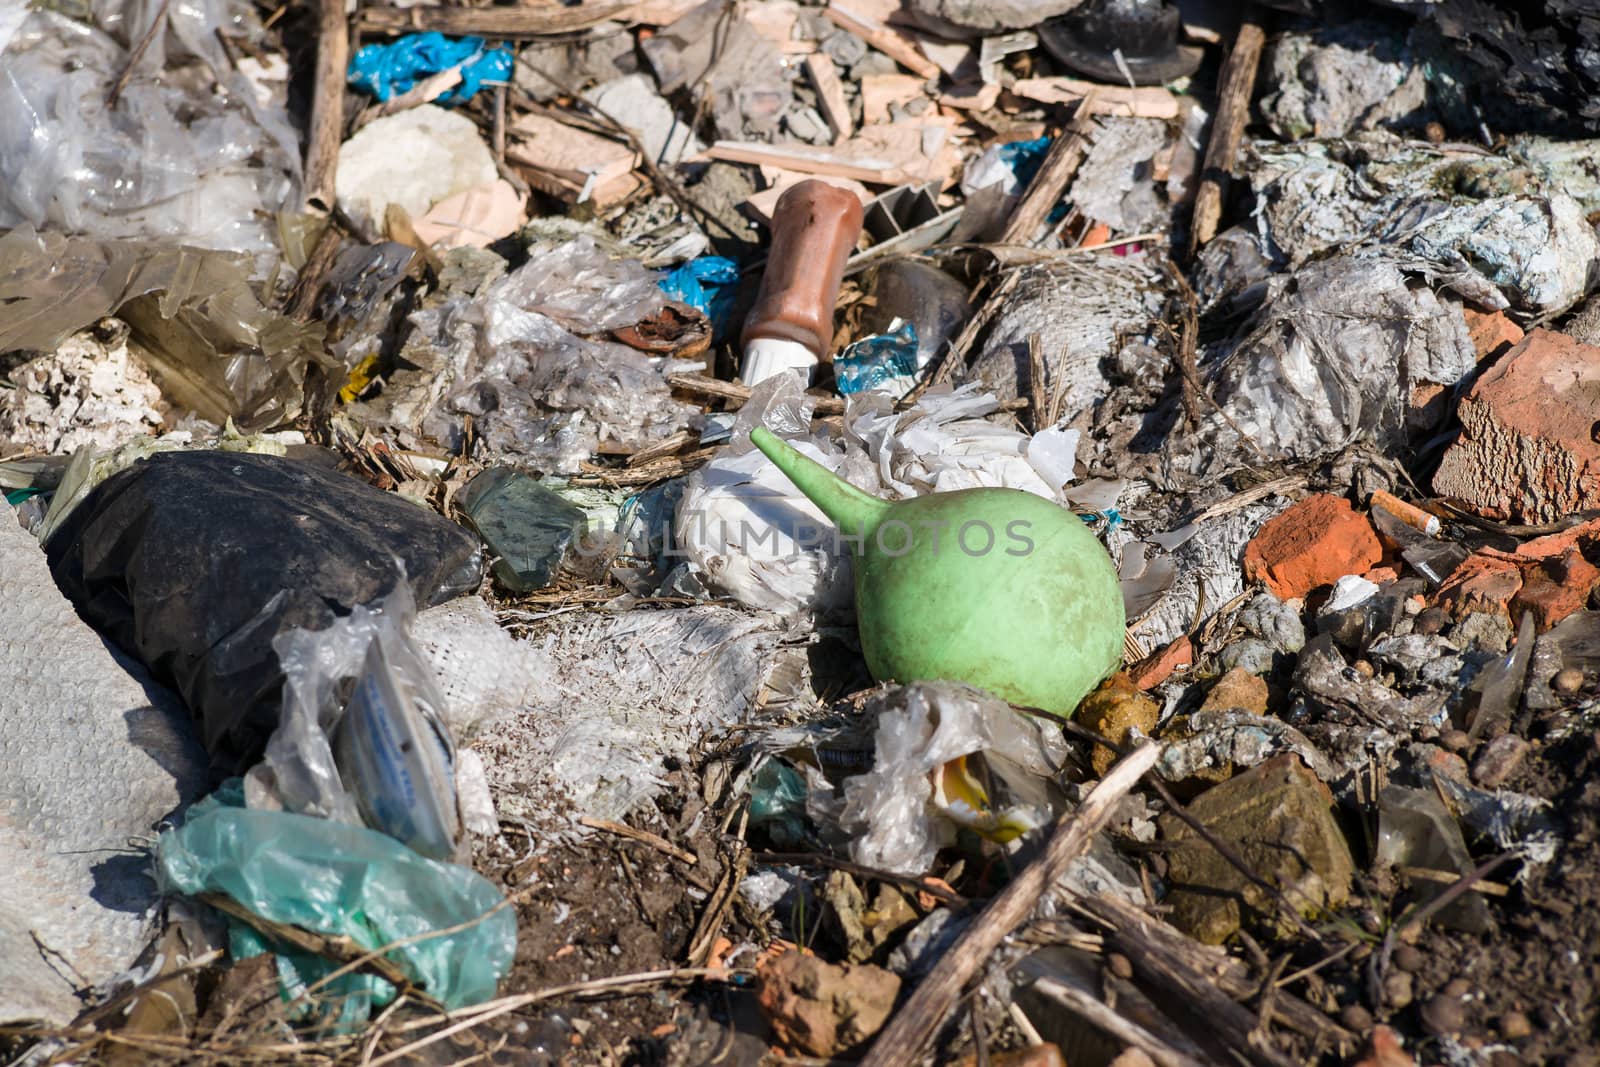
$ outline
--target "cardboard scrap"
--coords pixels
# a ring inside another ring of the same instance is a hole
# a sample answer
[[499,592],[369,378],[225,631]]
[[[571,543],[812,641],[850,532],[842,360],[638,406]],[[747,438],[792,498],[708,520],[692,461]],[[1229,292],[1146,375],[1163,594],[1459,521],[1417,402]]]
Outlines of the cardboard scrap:
[[529,183],[568,202],[579,201],[587,188],[589,199],[603,207],[624,199],[642,185],[642,179],[632,172],[639,159],[629,145],[580,129],[568,126],[542,115],[531,113],[521,117],[509,126],[508,158],[520,165]]
[[450,248],[469,246],[482,248],[516,231],[524,219],[522,198],[508,182],[499,180],[491,184],[470,188],[434,205],[425,215],[413,221],[413,230],[428,246]]

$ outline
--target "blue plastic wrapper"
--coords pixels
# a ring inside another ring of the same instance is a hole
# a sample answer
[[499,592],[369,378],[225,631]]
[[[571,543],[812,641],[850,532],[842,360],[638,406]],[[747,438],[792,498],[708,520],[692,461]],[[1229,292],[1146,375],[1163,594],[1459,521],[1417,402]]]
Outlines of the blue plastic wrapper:
[[914,325],[908,321],[892,333],[875,335],[856,342],[846,348],[833,363],[838,393],[848,395],[873,389],[891,380],[912,376],[917,369],[918,338]]
[[462,83],[439,98],[436,103],[453,104],[467,101],[487,82],[509,81],[514,65],[514,54],[505,47],[487,48],[484,39],[476,37],[453,39],[432,31],[407,36],[393,43],[368,45],[358,50],[349,64],[347,78],[350,84],[366,90],[382,102],[410,90],[422,79],[461,64]]
[[740,279],[740,269],[733,260],[718,256],[703,256],[682,264],[658,281],[659,287],[669,298],[695,307],[707,316],[713,327],[713,340],[720,342],[731,327],[737,283]]
[[[1012,142],[1000,147],[998,155],[1012,170],[1016,177],[1019,196],[1026,190],[1040,169],[1051,145],[1051,137],[1041,137],[1033,140]],[[1064,199],[1051,210],[1047,222],[1059,222],[1068,213]]]
[[[164,893],[222,893],[261,917],[328,935],[343,935],[369,950],[481,919],[453,934],[418,940],[392,949],[386,955],[429,993],[452,1011],[491,999],[513,963],[516,944],[515,910],[506,906],[489,913],[505,899],[495,886],[467,867],[429,860],[377,831],[316,817],[241,807],[242,792],[235,781],[192,807],[183,826],[161,834],[156,847],[157,877]],[[332,1029],[347,1031],[363,1024],[372,1005],[386,1003],[395,992],[386,982],[369,975],[349,973],[324,986],[298,1014],[315,1016]],[[230,945],[236,959],[274,950],[286,998],[292,999],[336,968],[332,962],[265,941],[250,928],[230,921]]]

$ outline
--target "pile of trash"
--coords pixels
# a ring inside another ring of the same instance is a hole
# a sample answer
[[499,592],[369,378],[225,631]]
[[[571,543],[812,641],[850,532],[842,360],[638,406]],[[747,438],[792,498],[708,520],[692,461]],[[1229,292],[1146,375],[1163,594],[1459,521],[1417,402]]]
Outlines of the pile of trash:
[[1162,0],[657,0],[553,6],[97,1],[0,11],[0,665],[0,862],[0,1054],[8,1062],[478,1059],[514,1045],[544,1063],[834,1061],[898,1064],[1587,1064],[1600,1038],[1593,953],[1600,912],[1600,453],[1593,405],[1600,368],[1600,18],[1571,4],[1212,5]]

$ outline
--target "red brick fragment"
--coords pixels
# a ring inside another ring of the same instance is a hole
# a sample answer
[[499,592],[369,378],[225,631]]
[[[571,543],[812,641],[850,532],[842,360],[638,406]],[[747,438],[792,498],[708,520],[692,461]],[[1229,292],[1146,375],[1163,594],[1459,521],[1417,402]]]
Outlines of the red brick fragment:
[[1570,615],[1584,608],[1592,591],[1600,582],[1600,570],[1588,562],[1575,547],[1561,555],[1525,565],[1522,572],[1522,587],[1510,602],[1511,619],[1519,620],[1524,611],[1532,611],[1540,633],[1546,631]]
[[1180,636],[1162,649],[1129,668],[1127,674],[1137,688],[1146,691],[1158,686],[1178,670],[1189,666],[1195,661],[1192,646],[1187,636]]
[[1572,513],[1600,507],[1600,443],[1594,436],[1600,406],[1600,349],[1558,332],[1539,328],[1528,334],[1479,379],[1457,408],[1465,432],[1444,454],[1433,483],[1436,492],[1487,517],[1545,524]]
[[1382,549],[1376,534],[1366,516],[1356,513],[1347,499],[1329,494],[1317,494],[1302,500],[1264,524],[1245,549],[1243,562],[1246,578],[1264,582],[1268,589],[1281,599],[1297,599],[1348,574],[1362,574],[1382,560]]
[[1463,307],[1463,313],[1471,339],[1480,359],[1495,355],[1520,342],[1525,336],[1524,331],[1502,311],[1486,312],[1469,307]]
[[1484,612],[1509,616],[1508,604],[1522,588],[1521,570],[1516,563],[1479,552],[1468,558],[1450,574],[1434,597],[1434,603],[1448,611],[1457,620],[1472,612]]

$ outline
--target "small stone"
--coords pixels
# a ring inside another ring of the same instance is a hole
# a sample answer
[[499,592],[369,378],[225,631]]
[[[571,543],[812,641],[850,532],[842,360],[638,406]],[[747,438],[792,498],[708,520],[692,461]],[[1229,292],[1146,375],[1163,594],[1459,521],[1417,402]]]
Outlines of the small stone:
[[1533,1024],[1527,1015],[1519,1011],[1512,1011],[1501,1016],[1498,1025],[1498,1029],[1501,1036],[1509,1040],[1517,1040],[1530,1036],[1533,1032]]
[[1507,615],[1474,611],[1469,613],[1457,623],[1452,632],[1452,642],[1462,648],[1473,648],[1494,653],[1503,653],[1509,648],[1512,637],[1512,627]]
[[1131,962],[1123,955],[1119,953],[1111,953],[1107,959],[1108,965],[1113,974],[1122,979],[1127,980],[1133,977],[1134,972]]
[[[1281,893],[1310,915],[1339,907],[1347,900],[1355,866],[1348,845],[1331,812],[1332,797],[1327,787],[1292,754],[1273,758],[1206,791],[1189,804],[1189,813],[1220,839],[1229,842],[1254,874],[1276,885]],[[1179,819],[1168,813],[1159,820],[1163,838],[1176,846],[1168,855],[1172,923],[1205,944],[1221,944],[1239,928],[1247,916],[1263,923],[1283,923],[1277,902]]]
[[[1100,734],[1119,746],[1126,746],[1134,740],[1134,730],[1147,737],[1153,733],[1160,714],[1160,707],[1136,687],[1127,674],[1118,672],[1083,699],[1075,717],[1083,726]],[[1091,763],[1097,775],[1103,776],[1117,759],[1117,752],[1104,745],[1096,745],[1091,755]]]
[[1108,1063],[1107,1067],[1157,1067],[1154,1060],[1142,1050],[1137,1048],[1128,1048]]
[[1379,1025],[1372,1030],[1367,1054],[1355,1063],[1352,1067],[1416,1067],[1417,1060],[1405,1051],[1398,1034],[1391,1027]]
[[1266,716],[1269,694],[1266,682],[1260,677],[1236,666],[1223,675],[1213,686],[1201,706],[1200,711],[1238,709],[1257,716]]
[[1299,606],[1290,604],[1267,592],[1261,592],[1239,611],[1234,621],[1252,634],[1265,640],[1280,652],[1292,653],[1300,651],[1306,643],[1306,633]]
[[1413,629],[1415,633],[1430,636],[1441,633],[1449,621],[1449,614],[1440,607],[1429,607],[1420,612],[1415,618]]
[[1411,945],[1400,945],[1394,951],[1391,958],[1394,965],[1401,970],[1414,974],[1419,972],[1426,962],[1426,958],[1422,951]]
[[1368,678],[1372,678],[1376,676],[1376,670],[1372,663],[1364,659],[1359,659],[1352,664],[1354,670]]
[[757,970],[758,1004],[781,1043],[815,1056],[827,1058],[862,1048],[880,1030],[892,1011],[902,982],[898,975],[871,965],[834,965],[793,949],[764,961]]
[[1272,670],[1277,653],[1273,646],[1264,639],[1256,637],[1244,637],[1223,648],[1218,658],[1221,666],[1228,671],[1238,669],[1254,675],[1264,675]]
[[1487,743],[1472,762],[1472,780],[1485,789],[1497,789],[1515,774],[1530,749],[1529,742],[1514,734],[1507,733]]
[[1429,998],[1421,1008],[1421,1020],[1428,1033],[1437,1036],[1451,1035],[1460,1033],[1467,1021],[1466,1007],[1463,998],[1440,993]]
[[1472,747],[1472,739],[1465,731],[1458,729],[1447,729],[1440,735],[1439,744],[1448,751],[1457,754],[1465,752]]
[[1455,978],[1446,984],[1442,992],[1449,997],[1463,998],[1472,992],[1472,985],[1466,978]]
[[[991,1067],[1066,1067],[1066,1062],[1058,1046],[1047,1042],[1039,1045],[1022,1049],[999,1052],[989,1052],[988,1061]],[[977,1055],[975,1051],[960,1061],[960,1067],[977,1067]]]
[[1383,986],[1385,1001],[1393,1011],[1400,1011],[1413,1002],[1413,977],[1410,973],[1396,970],[1391,972],[1386,976]]
[[1364,1034],[1370,1031],[1373,1024],[1373,1016],[1365,1007],[1359,1004],[1350,1004],[1342,1009],[1339,1016],[1341,1025],[1347,1029],[1357,1034]]
[[1266,523],[1245,548],[1243,562],[1246,578],[1263,582],[1272,593],[1282,599],[1300,599],[1313,590],[1334,583],[1343,575],[1363,573],[1382,559],[1382,548],[1367,517],[1356,513],[1348,500],[1329,494],[1317,494],[1300,501]]
[[1557,672],[1552,681],[1552,686],[1557,693],[1567,697],[1577,694],[1583,687],[1585,682],[1584,672],[1578,668],[1567,668]]

